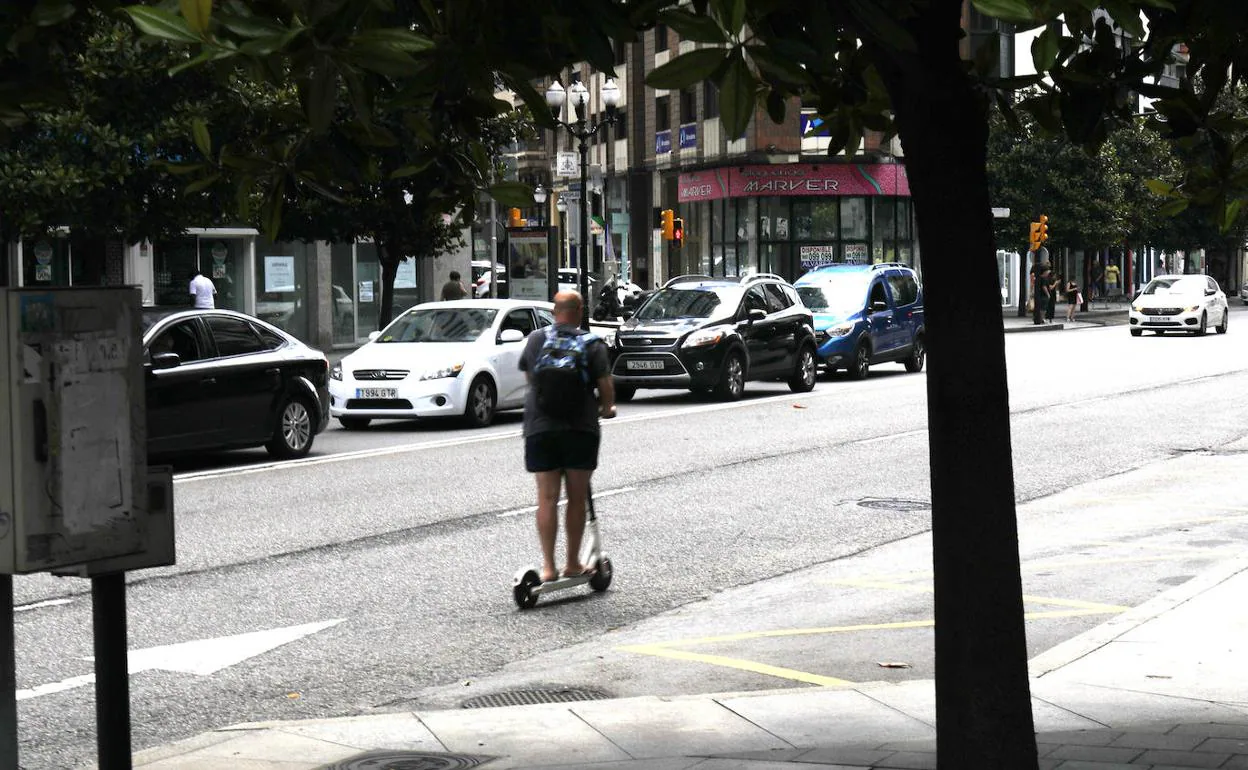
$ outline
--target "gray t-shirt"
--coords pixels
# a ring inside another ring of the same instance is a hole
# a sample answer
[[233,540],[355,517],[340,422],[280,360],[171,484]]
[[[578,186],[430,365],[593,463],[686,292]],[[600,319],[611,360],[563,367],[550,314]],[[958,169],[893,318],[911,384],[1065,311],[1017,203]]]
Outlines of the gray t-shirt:
[[[530,384],[526,394],[523,418],[523,432],[526,437],[540,433],[558,430],[569,430],[600,433],[596,387],[587,395],[583,412],[574,420],[565,420],[551,417],[541,412],[537,405],[536,389]],[[591,384],[609,374],[610,362],[606,343],[599,339],[590,343],[585,349]],[[519,368],[526,372],[531,371],[541,353],[546,341],[546,328],[540,328],[530,334],[519,362]],[[588,333],[578,327],[570,324],[559,324],[557,328],[566,333]]]

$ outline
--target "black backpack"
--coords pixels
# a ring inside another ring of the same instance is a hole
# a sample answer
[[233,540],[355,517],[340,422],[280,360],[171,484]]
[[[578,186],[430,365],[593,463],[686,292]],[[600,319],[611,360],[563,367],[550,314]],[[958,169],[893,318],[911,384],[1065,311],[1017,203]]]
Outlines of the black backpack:
[[538,409],[547,416],[566,421],[573,421],[584,413],[586,401],[590,396],[591,391],[587,347],[598,338],[594,334],[561,331],[552,325],[544,328],[545,341],[534,365],[532,373]]

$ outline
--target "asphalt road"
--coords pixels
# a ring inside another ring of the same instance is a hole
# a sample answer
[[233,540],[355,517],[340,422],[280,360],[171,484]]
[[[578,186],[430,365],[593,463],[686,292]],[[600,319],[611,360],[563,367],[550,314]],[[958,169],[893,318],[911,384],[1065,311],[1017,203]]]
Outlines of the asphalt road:
[[[466,697],[513,687],[592,687],[611,695],[751,689],[931,675],[927,468],[925,378],[890,364],[861,384],[836,377],[799,397],[780,385],[750,383],[745,401],[727,406],[679,394],[643,394],[605,426],[602,466],[595,478],[604,537],[618,570],[612,590],[598,597],[574,590],[523,614],[511,604],[510,577],[537,557],[531,512],[533,484],[522,468],[517,415],[481,432],[438,423],[392,423],[357,434],[334,428],[319,437],[312,458],[275,466],[261,453],[232,453],[180,464],[175,488],[179,565],[132,575],[129,590],[134,746],[141,749],[235,722],[348,714],[421,705],[456,706]],[[1237,478],[1225,474],[1223,449],[1248,434],[1248,332],[1248,313],[1236,306],[1229,335],[1130,339],[1122,326],[1007,337],[1016,473],[1033,655],[1150,598],[1228,553],[1247,536]],[[81,580],[33,576],[16,579],[20,740],[25,768],[64,768],[90,761],[94,748],[89,585]],[[1175,494],[1186,484],[1200,486],[1202,498]],[[185,649],[169,645],[234,637]]]

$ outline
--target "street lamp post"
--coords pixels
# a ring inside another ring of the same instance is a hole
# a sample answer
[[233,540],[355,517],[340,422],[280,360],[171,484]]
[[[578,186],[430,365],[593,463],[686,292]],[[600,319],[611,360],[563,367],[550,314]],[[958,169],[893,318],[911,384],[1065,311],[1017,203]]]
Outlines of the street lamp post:
[[[580,246],[582,257],[578,261],[580,289],[583,301],[582,328],[589,329],[589,257],[593,250],[589,249],[588,164],[589,142],[603,127],[614,123],[620,96],[620,89],[613,79],[609,79],[602,85],[601,96],[606,116],[600,121],[590,122],[587,117],[589,91],[582,82],[577,81],[566,91],[558,81],[553,82],[545,91],[545,99],[555,121],[565,129],[579,142],[581,219]],[[569,97],[575,112],[576,120],[570,123],[562,119],[563,105]]]
[[533,192],[534,201],[538,206],[539,213],[538,224],[545,225],[545,212],[544,210],[545,204],[548,199],[548,191],[539,183],[535,188]]
[[556,202],[556,208],[559,214],[560,220],[559,267],[567,267],[566,242],[566,222],[567,202],[563,194],[560,194]]

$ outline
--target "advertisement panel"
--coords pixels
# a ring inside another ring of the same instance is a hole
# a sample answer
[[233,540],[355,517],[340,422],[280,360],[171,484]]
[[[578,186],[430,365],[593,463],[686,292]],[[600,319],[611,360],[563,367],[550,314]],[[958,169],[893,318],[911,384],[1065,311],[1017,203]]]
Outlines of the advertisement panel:
[[799,164],[760,164],[681,173],[678,178],[678,202],[758,196],[863,196],[886,195],[910,196],[904,164],[803,163]]
[[510,298],[515,299],[549,300],[548,274],[550,269],[549,254],[549,235],[546,228],[535,228],[531,229],[508,229],[509,256],[508,263],[508,279],[510,286]]

